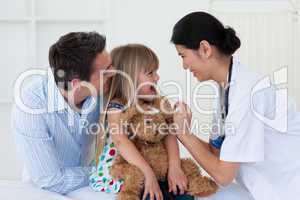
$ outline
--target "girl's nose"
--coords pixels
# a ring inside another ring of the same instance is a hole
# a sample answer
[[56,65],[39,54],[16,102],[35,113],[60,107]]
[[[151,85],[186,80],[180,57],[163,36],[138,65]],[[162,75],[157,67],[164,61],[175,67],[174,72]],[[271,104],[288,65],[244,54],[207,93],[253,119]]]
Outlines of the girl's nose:
[[155,80],[156,82],[159,81],[160,77],[157,73],[155,76]]

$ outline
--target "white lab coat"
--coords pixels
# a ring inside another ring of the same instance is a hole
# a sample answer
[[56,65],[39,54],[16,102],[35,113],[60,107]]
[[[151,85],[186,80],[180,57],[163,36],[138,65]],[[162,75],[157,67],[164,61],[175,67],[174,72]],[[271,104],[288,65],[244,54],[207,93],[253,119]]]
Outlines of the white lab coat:
[[[290,97],[287,102],[280,97],[283,101],[277,101],[276,100],[276,91],[279,91],[274,87],[270,87],[251,93],[257,89],[263,83],[262,78],[245,67],[234,57],[233,65],[232,78],[229,96],[229,109],[227,117],[225,121],[225,134],[226,136],[220,151],[220,159],[224,161],[241,163],[241,165],[236,180],[237,182],[250,192],[255,200],[292,200],[300,198],[300,113],[296,111],[296,105]],[[285,101],[287,104],[287,113],[283,109]],[[285,119],[288,122],[286,131],[283,131],[285,126]],[[277,103],[281,102],[281,106]]]

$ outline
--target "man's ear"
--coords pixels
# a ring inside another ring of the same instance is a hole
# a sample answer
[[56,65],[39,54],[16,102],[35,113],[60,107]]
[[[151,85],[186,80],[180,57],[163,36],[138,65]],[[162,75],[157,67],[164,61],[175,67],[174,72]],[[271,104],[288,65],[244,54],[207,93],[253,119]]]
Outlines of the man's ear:
[[71,80],[71,89],[75,88],[79,88],[80,86],[81,80],[77,78],[75,78]]
[[212,47],[208,41],[204,40],[203,40],[199,43],[198,54],[201,56],[199,57],[205,58],[207,59],[211,57],[212,53]]

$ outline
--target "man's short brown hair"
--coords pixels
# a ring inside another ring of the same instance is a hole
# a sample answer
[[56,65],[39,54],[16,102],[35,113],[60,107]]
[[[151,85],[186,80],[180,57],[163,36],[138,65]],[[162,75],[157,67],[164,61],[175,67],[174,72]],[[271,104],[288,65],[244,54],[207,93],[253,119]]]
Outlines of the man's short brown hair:
[[60,87],[63,83],[63,88],[67,90],[68,88],[68,84],[72,79],[77,78],[85,81],[89,81],[91,73],[93,72],[93,68],[92,64],[98,53],[101,53],[105,48],[106,44],[106,40],[104,36],[99,34],[96,32],[71,32],[59,38],[59,40],[50,47],[49,54],[49,63],[54,75],[55,81]]

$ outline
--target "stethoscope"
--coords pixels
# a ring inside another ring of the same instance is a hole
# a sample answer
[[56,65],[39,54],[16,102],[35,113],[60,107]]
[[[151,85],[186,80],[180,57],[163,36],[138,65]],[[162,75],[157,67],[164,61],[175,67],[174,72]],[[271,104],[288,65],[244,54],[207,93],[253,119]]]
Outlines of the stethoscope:
[[221,116],[223,120],[225,120],[227,115],[228,115],[229,105],[229,93],[231,81],[232,73],[233,62],[233,58],[231,56],[231,59],[229,69],[228,77],[227,81],[228,79],[228,83],[227,85],[221,94],[222,94],[223,97],[221,99]]
[[215,147],[215,148],[220,149],[225,138],[225,124],[226,118],[228,114],[229,106],[229,93],[232,75],[233,61],[233,57],[231,57],[231,58],[228,75],[227,81],[228,83],[226,87],[225,88],[221,87],[220,88],[220,114],[221,120],[219,132],[218,134],[219,136],[215,138],[211,138],[210,140],[210,144]]

